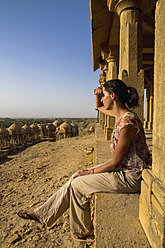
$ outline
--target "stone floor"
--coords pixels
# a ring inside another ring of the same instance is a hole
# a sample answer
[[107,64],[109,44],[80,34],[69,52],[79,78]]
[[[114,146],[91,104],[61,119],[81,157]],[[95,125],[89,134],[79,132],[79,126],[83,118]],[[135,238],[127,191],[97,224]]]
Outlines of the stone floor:
[[[95,248],[135,248],[133,247],[142,248],[149,248],[150,246],[142,228],[139,219],[139,194],[116,194],[100,193],[95,195],[96,200],[95,203],[95,217],[94,221],[95,239]],[[96,124],[95,133],[95,142],[94,144],[95,152],[94,156],[95,164],[103,163],[111,158],[110,147],[110,141],[105,141],[104,136],[104,131],[101,129],[99,124]]]

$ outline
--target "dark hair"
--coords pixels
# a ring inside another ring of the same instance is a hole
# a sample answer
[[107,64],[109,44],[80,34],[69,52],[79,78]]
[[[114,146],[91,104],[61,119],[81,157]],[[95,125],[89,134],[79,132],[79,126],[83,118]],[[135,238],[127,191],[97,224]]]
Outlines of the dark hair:
[[118,79],[113,79],[115,80],[110,80],[106,82],[105,83],[103,86],[107,92],[111,94],[112,93],[116,93],[118,96],[120,102],[124,104],[127,104],[129,108],[137,107],[139,106],[138,102],[139,100],[139,96],[137,90],[133,87],[128,87],[123,81]]

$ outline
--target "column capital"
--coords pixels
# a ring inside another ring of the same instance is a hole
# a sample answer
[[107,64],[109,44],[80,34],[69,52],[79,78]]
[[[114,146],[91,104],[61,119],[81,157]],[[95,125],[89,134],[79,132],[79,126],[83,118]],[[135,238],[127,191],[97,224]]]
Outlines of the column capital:
[[108,65],[106,61],[107,60],[103,60],[100,56],[99,63],[99,67],[101,70],[106,72],[107,68],[108,70]]
[[118,59],[119,47],[115,45],[110,45],[112,46],[107,47],[109,46],[104,47],[106,46],[102,46],[101,49],[101,55],[102,59],[108,63],[110,62],[114,62],[115,60],[115,63]]
[[119,47],[115,45],[111,45],[109,48],[109,53],[106,59],[106,60],[108,63],[113,62],[117,62],[118,61],[119,53]]
[[122,11],[131,9],[138,10],[140,11],[141,9],[141,4],[142,0],[120,0],[116,3],[115,7],[117,14],[120,15]]
[[115,12],[115,6],[118,1],[119,0],[107,0],[107,5],[110,12]]
[[104,72],[100,74],[99,75],[99,83],[101,87],[106,81],[106,76]]
[[102,43],[101,46],[101,56],[104,61],[105,61],[109,54],[109,46],[108,42],[104,42],[106,43]]

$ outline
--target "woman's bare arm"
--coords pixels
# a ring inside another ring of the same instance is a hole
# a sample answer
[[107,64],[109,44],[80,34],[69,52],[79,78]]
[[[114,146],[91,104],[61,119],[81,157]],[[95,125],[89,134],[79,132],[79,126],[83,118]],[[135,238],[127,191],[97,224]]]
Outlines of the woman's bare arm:
[[109,116],[111,116],[115,117],[115,115],[113,111],[111,110],[106,110],[105,107],[104,107],[102,102],[101,99],[103,95],[102,88],[99,87],[95,89],[94,92],[94,93],[96,97],[95,101],[96,103],[96,109],[97,109],[103,113]]
[[104,106],[99,107],[97,109],[103,113],[109,116],[115,117],[115,115],[113,111],[111,110],[106,110]]
[[[130,124],[121,129],[117,146],[112,161],[109,162],[104,164],[99,167],[95,168],[91,170],[92,172],[93,170],[94,174],[100,173],[113,171],[121,166],[123,160],[133,138],[136,132],[136,128],[135,128]],[[82,176],[87,175],[91,172],[88,170],[79,170],[75,175],[73,178],[73,179],[79,176]]]
[[113,160],[107,163],[106,163],[99,167],[94,169],[94,173],[100,173],[105,172],[112,171],[120,167],[127,151],[134,136],[136,132],[136,130],[132,125],[128,125],[121,129],[118,142],[114,155]]

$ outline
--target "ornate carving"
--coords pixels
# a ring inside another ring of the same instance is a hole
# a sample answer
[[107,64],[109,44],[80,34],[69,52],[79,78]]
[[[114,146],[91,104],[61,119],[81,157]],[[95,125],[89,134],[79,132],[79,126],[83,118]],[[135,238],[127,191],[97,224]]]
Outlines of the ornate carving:
[[119,0],[115,6],[116,11],[119,16],[123,10],[132,9],[136,9],[141,10],[141,0],[136,1],[134,0]]

